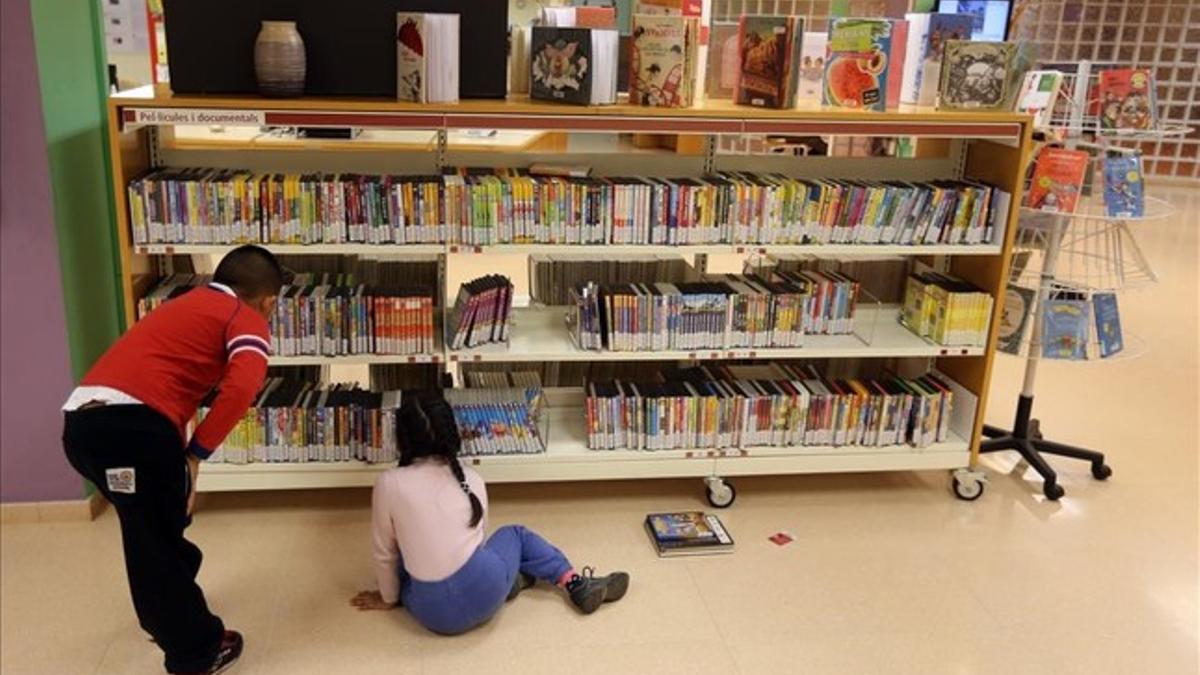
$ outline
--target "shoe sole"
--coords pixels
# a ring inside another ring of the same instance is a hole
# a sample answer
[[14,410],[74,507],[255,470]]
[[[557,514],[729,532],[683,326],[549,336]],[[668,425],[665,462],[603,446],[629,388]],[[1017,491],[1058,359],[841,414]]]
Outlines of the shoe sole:
[[240,654],[239,656],[228,662],[218,669],[209,674],[211,675],[219,675],[228,671],[239,662],[240,658]]
[[628,574],[623,572],[618,572],[610,575],[605,587],[605,591],[604,602],[614,602],[622,599],[625,595],[628,589],[630,578]]

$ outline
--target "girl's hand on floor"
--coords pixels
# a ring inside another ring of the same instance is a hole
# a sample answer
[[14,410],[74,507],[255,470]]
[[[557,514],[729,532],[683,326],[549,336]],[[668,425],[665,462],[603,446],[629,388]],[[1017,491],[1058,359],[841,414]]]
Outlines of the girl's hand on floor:
[[396,605],[384,601],[379,591],[362,591],[352,598],[350,602],[354,606],[363,611],[372,610],[386,610],[391,609]]

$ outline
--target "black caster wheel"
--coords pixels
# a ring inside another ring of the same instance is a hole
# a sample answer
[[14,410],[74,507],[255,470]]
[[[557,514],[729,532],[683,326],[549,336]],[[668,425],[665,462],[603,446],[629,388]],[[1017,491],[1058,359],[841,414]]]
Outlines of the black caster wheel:
[[955,495],[958,499],[969,502],[977,500],[983,495],[985,488],[985,483],[980,480],[968,479],[964,480],[957,476],[952,476],[952,488]]
[[1046,483],[1044,486],[1044,493],[1047,499],[1054,501],[1061,499],[1065,494],[1065,490],[1060,486],[1055,483]]
[[730,507],[736,499],[736,490],[732,484],[721,480],[720,482],[710,483],[706,490],[706,495],[708,503],[715,508],[722,509]]
[[1093,464],[1091,467],[1091,471],[1094,478],[1100,481],[1104,481],[1111,477],[1112,473],[1111,467],[1102,463],[1100,464]]
[[1044,437],[1040,429],[1040,421],[1037,419],[1033,419],[1029,421],[1028,430],[1028,434],[1029,438],[1039,440],[1044,440]]

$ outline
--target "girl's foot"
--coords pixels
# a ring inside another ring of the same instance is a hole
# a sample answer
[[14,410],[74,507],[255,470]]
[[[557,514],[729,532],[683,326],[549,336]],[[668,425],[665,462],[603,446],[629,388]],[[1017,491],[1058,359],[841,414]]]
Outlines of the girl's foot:
[[573,604],[584,614],[589,614],[597,610],[600,605],[606,602],[614,602],[621,599],[626,594],[630,579],[629,575],[624,572],[615,572],[606,576],[596,577],[592,568],[584,567],[581,574],[575,575],[566,585],[566,589]]

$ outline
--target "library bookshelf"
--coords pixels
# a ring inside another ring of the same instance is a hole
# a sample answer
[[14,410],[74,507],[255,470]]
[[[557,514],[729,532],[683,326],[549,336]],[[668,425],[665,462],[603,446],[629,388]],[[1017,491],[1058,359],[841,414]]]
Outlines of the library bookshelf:
[[[707,271],[710,261],[769,254],[798,254],[837,258],[908,257],[968,281],[1002,299],[1031,143],[1031,118],[1007,112],[945,112],[915,108],[882,113],[826,109],[766,110],[715,102],[689,109],[659,109],[619,105],[600,107],[557,106],[520,99],[420,105],[377,99],[262,99],[251,97],[176,96],[149,87],[112,96],[108,111],[126,325],[134,323],[137,300],[183,256],[219,256],[231,245],[133,244],[126,193],[128,182],[151,167],[200,166],[279,171],[365,171],[428,174],[450,165],[522,166],[579,151],[598,174],[700,175],[716,170],[769,170],[801,177],[866,178],[885,180],[977,179],[1010,193],[1011,209],[991,243],[974,245],[716,245],[678,246],[521,244],[478,246],[453,243],[430,245],[363,244],[265,245],[280,254],[437,261],[442,297],[454,297],[446,285],[447,265],[485,272],[492,256],[567,254],[600,260],[647,254],[691,256],[698,271]],[[537,455],[469,458],[488,481],[521,482],[695,477],[704,479],[714,505],[728,505],[734,495],[724,478],[747,475],[840,472],[950,470],[958,496],[972,500],[983,490],[978,474],[970,470],[977,458],[1002,306],[996,301],[986,347],[944,347],[919,337],[898,323],[896,306],[866,307],[857,320],[870,335],[807,336],[804,347],[750,350],[633,352],[585,351],[576,348],[565,326],[566,307],[515,307],[511,343],[456,351],[440,346],[431,353],[414,356],[272,357],[274,366],[433,364],[460,382],[463,364],[620,361],[696,363],[729,360],[769,362],[774,359],[889,359],[901,375],[936,370],[956,389],[949,438],[928,447],[754,447],[725,450],[589,451],[581,389],[547,388],[547,451]],[[384,466],[352,462],[212,464],[202,470],[199,489],[217,491],[366,486]],[[916,148],[912,158],[725,156],[717,153],[718,135],[912,138]],[[212,125],[240,129],[276,127],[347,127],[378,132],[365,141],[258,140],[250,133],[231,134],[217,143],[204,142],[194,130]],[[618,143],[597,151],[595,143],[573,140],[617,134],[674,134],[698,138],[704,152],[636,151]],[[550,133],[554,141],[501,143],[485,153],[452,140],[471,130]],[[394,131],[426,133],[429,143],[405,141],[381,147],[379,139]],[[175,128],[187,128],[186,142],[176,142]]]

